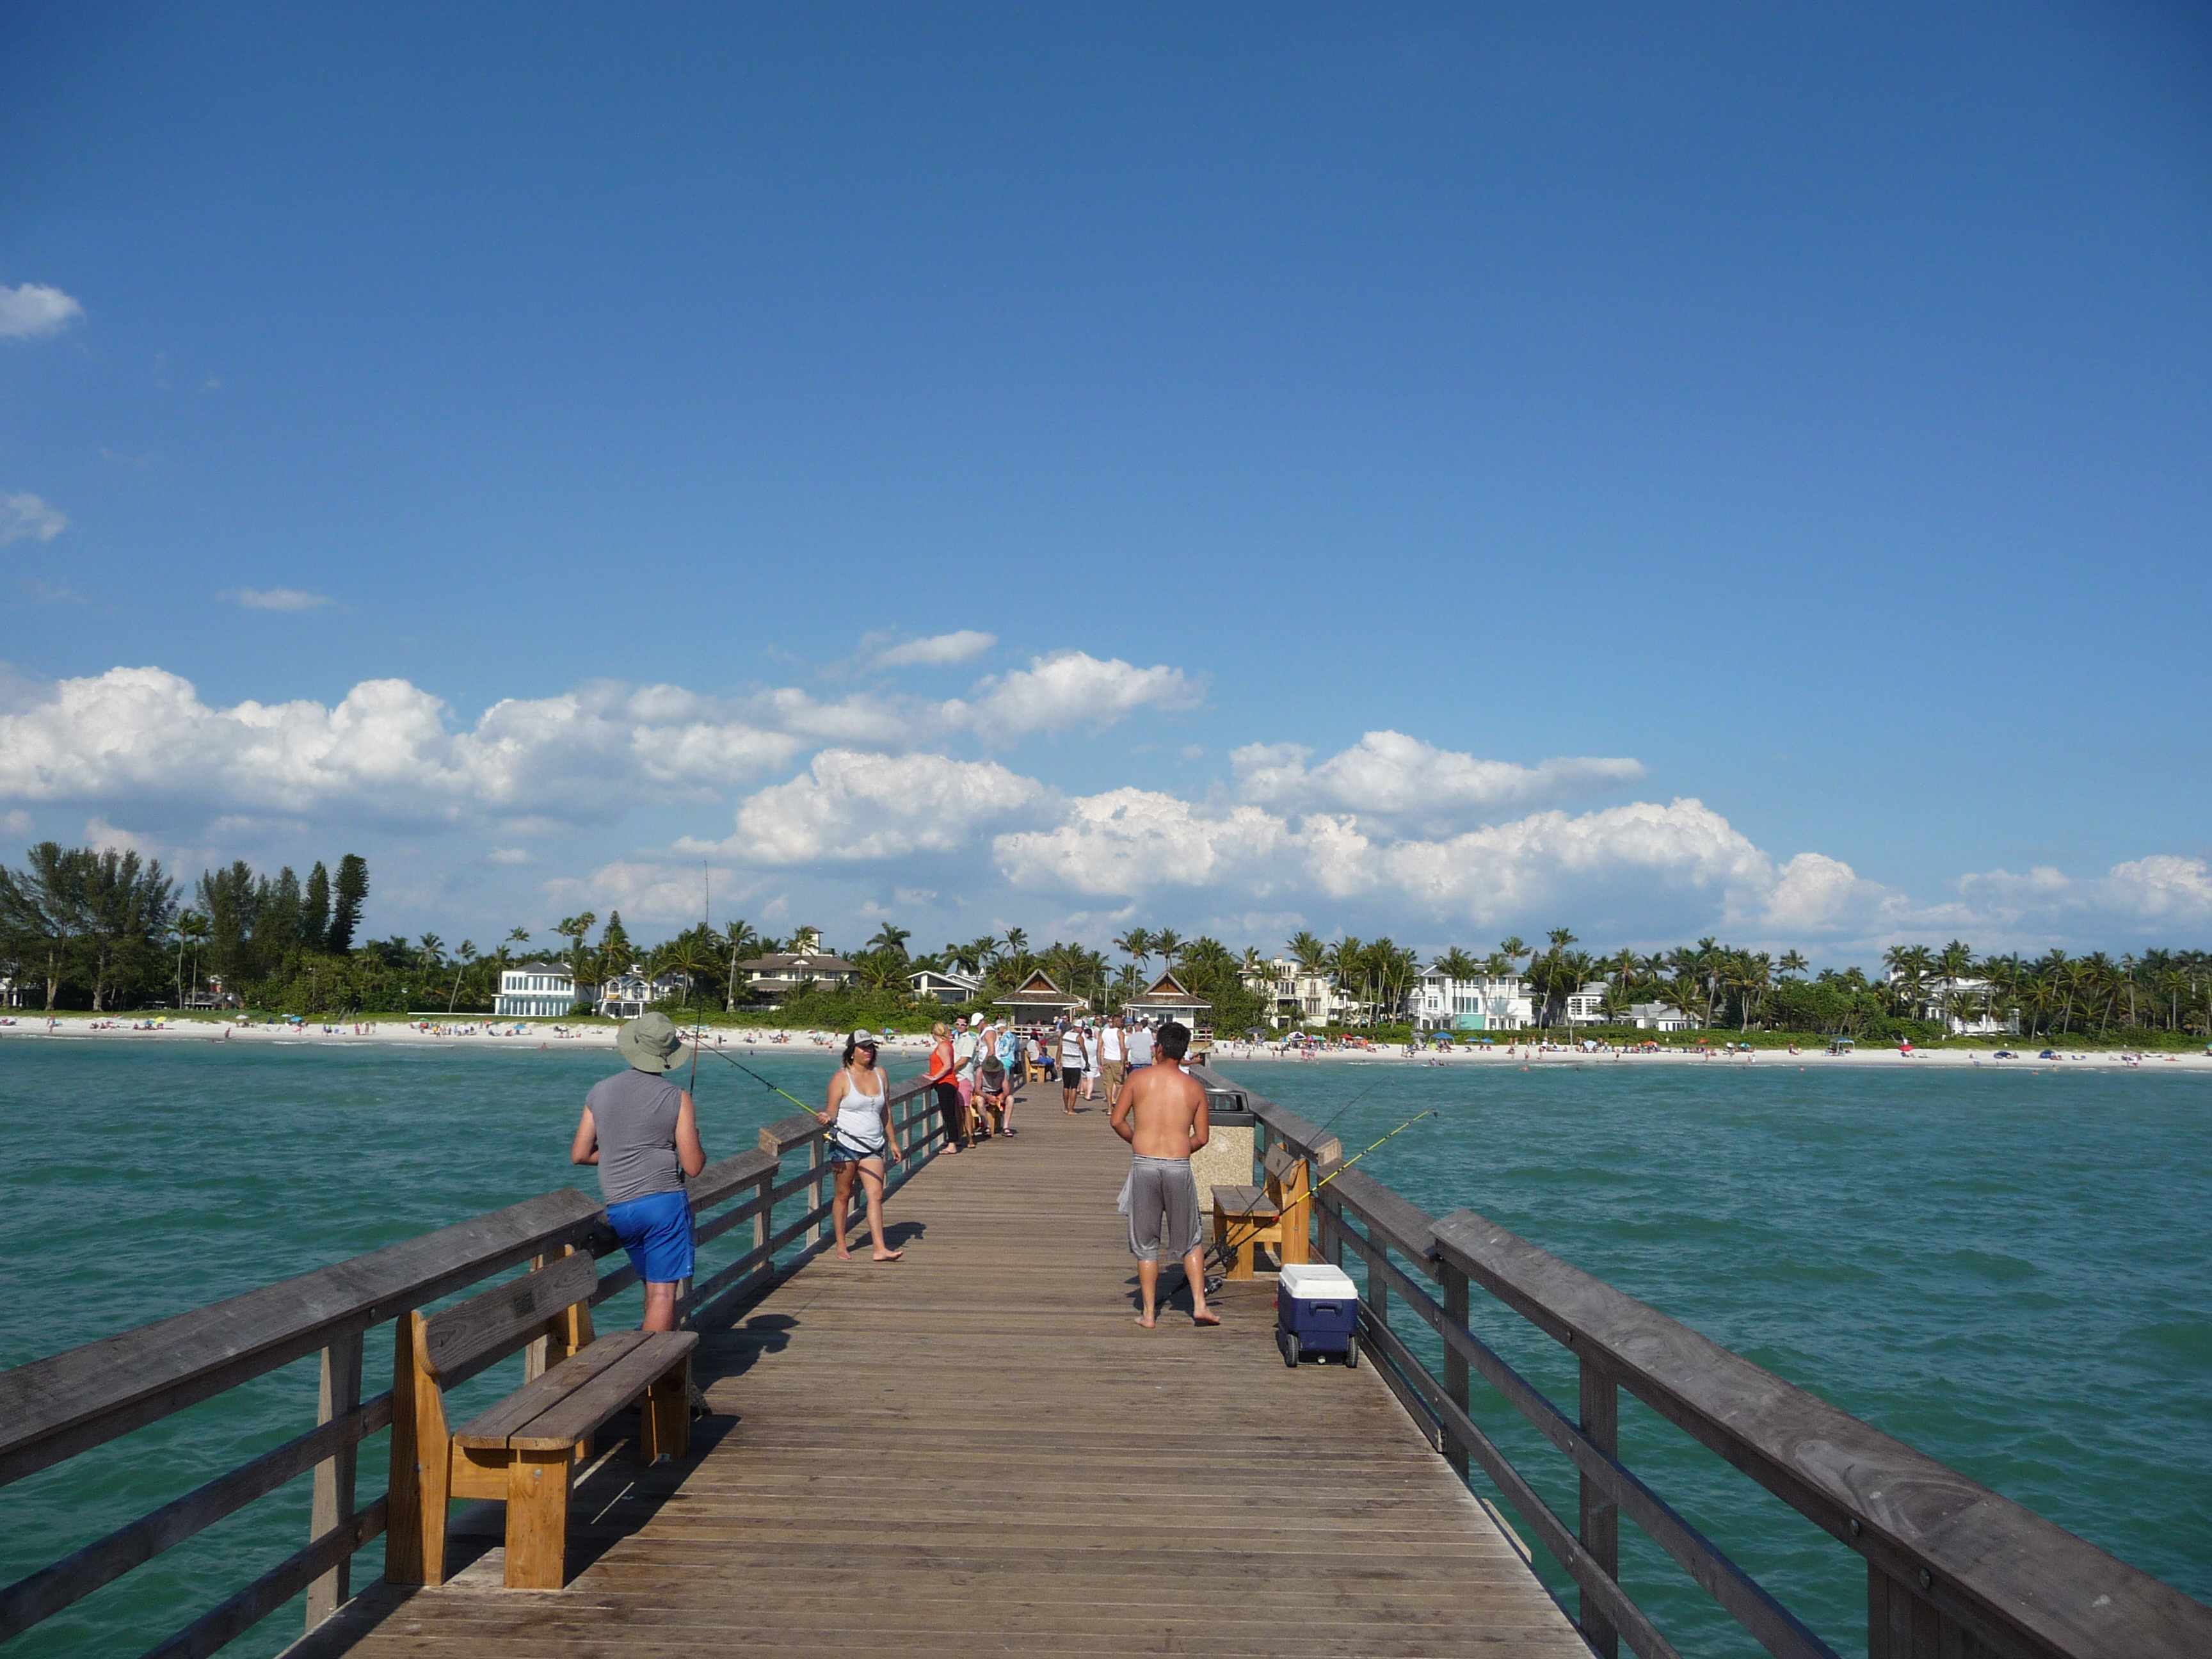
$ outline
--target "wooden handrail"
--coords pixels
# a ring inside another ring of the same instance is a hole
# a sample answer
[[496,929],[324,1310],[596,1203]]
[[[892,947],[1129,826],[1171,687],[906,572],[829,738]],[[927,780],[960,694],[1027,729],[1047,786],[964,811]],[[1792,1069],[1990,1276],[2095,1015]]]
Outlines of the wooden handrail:
[[[1623,1387],[1868,1559],[1871,1653],[1878,1659],[1910,1659],[1928,1632],[2017,1659],[2172,1659],[2212,1652],[2212,1609],[1468,1210],[1436,1220],[1362,1170],[1340,1172],[1316,1196],[1323,1255],[1351,1250],[1369,1270],[1362,1325],[1407,1409],[1461,1462],[1479,1462],[1584,1592],[1584,1632],[1606,1652],[1616,1631],[1638,1653],[1661,1659],[1673,1650],[1639,1611],[1622,1604],[1610,1516],[1627,1514],[1772,1654],[1819,1659],[1832,1650],[1619,1461],[1612,1443],[1611,1389]],[[1577,1537],[1468,1414],[1465,1376],[1478,1371],[1573,1462],[1583,1482],[1582,1537]],[[1579,1419],[1554,1404],[1468,1328],[1464,1310],[1468,1285],[1476,1285],[1579,1356],[1584,1394]],[[1447,1376],[1440,1383],[1388,1326],[1393,1296],[1444,1341]],[[1321,1130],[1269,1102],[1255,1099],[1253,1111],[1272,1135],[1315,1158],[1339,1156]],[[1390,1257],[1394,1252],[1445,1292],[1441,1301]]]
[[593,1224],[601,1209],[582,1193],[570,1188],[0,1373],[0,1485],[5,1485],[330,1345],[334,1338],[369,1327],[581,1235]]
[[1620,1385],[1835,1536],[1999,1651],[2066,1656],[2107,1652],[2148,1659],[2212,1653],[2212,1609],[1481,1217],[1464,1209],[1436,1223],[1439,1255],[1581,1356],[1595,1356]]
[[[309,1543],[153,1650],[165,1659],[200,1659],[308,1589],[310,1626],[343,1600],[348,1561],[386,1527],[388,1500],[353,1508],[352,1465],[360,1441],[393,1422],[392,1395],[357,1402],[362,1334],[369,1328],[526,1261],[574,1247],[602,1258],[621,1249],[600,1205],[570,1188],[184,1314],[0,1373],[0,1486],[44,1468],[321,1349],[325,1354],[323,1422],[0,1591],[0,1641],[32,1626],[311,1468],[317,1473],[317,1516]],[[825,1198],[782,1230],[774,1228],[775,1203],[830,1179],[819,1150],[827,1127],[808,1115],[775,1125],[761,1146],[710,1164],[686,1185],[695,1218],[695,1236],[702,1243],[752,1220],[755,1247],[691,1289],[678,1304],[686,1321],[752,1294],[796,1265],[776,1266],[777,1255],[805,1237],[818,1249],[831,1206]],[[927,1161],[940,1135],[926,1085],[915,1080],[890,1091],[901,1132],[927,1123],[885,1187],[895,1192]],[[781,1185],[777,1149],[809,1148],[809,1168]],[[628,1263],[599,1279],[595,1303],[637,1282]]]

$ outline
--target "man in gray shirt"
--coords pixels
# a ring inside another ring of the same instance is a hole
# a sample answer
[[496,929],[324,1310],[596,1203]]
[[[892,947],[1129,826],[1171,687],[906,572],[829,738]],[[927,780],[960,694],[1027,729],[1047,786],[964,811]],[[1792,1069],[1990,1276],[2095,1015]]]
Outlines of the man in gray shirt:
[[602,1081],[590,1091],[572,1146],[572,1163],[597,1166],[608,1218],[645,1285],[644,1331],[673,1331],[678,1285],[694,1274],[692,1219],[684,1181],[706,1167],[692,1097],[667,1079],[682,1040],[668,1017],[655,1012],[629,1022],[617,1031],[617,1048],[632,1069]]

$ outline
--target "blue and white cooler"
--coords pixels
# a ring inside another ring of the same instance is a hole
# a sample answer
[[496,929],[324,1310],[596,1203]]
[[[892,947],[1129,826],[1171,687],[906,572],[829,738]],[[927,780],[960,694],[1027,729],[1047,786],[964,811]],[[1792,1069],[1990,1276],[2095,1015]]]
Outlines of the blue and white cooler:
[[1296,1368],[1302,1355],[1340,1354],[1347,1368],[1358,1364],[1357,1318],[1358,1295],[1355,1284],[1346,1273],[1333,1265],[1291,1263],[1283,1266],[1279,1278],[1277,1298],[1278,1342],[1286,1365]]

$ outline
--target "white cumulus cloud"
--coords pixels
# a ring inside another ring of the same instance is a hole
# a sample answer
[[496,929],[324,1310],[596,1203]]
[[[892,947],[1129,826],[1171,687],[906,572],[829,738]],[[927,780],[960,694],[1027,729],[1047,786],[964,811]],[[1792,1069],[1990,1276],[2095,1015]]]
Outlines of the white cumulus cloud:
[[1502,811],[1532,807],[1621,787],[1642,779],[1644,765],[1632,758],[1559,757],[1529,767],[1441,749],[1393,730],[1369,732],[1354,745],[1310,768],[1311,750],[1296,744],[1249,745],[1232,751],[1231,760],[1239,796],[1257,804],[1293,810],[1338,811],[1392,819],[1436,835]]
[[1257,880],[1292,840],[1284,820],[1251,805],[1214,813],[1165,793],[1127,787],[1072,802],[1066,821],[1049,829],[1004,834],[995,840],[993,850],[1001,872],[1018,886],[1066,888],[1092,895],[1134,895],[1166,886],[1249,885]]
[[23,539],[51,541],[67,526],[68,519],[35,494],[18,491],[0,497],[0,546]]
[[737,833],[717,849],[761,864],[795,864],[897,858],[920,852],[948,853],[963,845],[978,829],[1036,808],[1050,797],[1045,786],[993,763],[961,761],[934,754],[887,755],[830,749],[816,756],[807,773],[749,796],[736,813]]
[[559,878],[542,884],[545,895],[561,908],[591,908],[603,922],[611,911],[620,910],[627,924],[636,921],[689,925],[701,921],[709,898],[718,917],[724,915],[723,905],[740,903],[757,891],[755,886],[737,881],[734,871],[718,867],[643,861],[614,861],[597,868],[588,878]]
[[982,681],[973,691],[971,702],[947,704],[948,713],[990,742],[1007,742],[1034,732],[1058,730],[1085,724],[1101,728],[1145,708],[1171,711],[1196,708],[1203,700],[1204,687],[1178,669],[1164,665],[1139,668],[1120,659],[1099,659],[1080,651],[1066,650],[1034,658],[1029,668]]
[[79,301],[57,288],[36,283],[26,283],[12,288],[0,285],[0,338],[26,339],[56,333],[85,314]]
[[967,661],[992,648],[997,642],[997,636],[990,633],[964,629],[942,635],[907,641],[885,647],[875,654],[874,661],[878,666],[889,667],[906,665],[945,665]]

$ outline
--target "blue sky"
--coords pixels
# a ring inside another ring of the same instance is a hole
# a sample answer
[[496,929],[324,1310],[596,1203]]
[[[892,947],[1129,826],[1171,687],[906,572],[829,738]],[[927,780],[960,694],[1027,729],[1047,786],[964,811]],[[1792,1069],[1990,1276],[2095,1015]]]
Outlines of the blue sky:
[[1097,942],[1135,921],[1272,946],[1293,926],[1474,945],[1562,923],[1601,945],[1720,934],[1856,960],[1902,937],[2001,945],[2212,944],[2204,625],[2212,485],[2212,22],[2192,7],[1705,9],[1690,17],[1571,5],[1491,9],[435,9],[9,8],[0,35],[0,824],[9,837],[127,840],[179,866],[370,855],[373,929],[477,936],[618,905],[648,933],[693,910],[703,860],[729,913],[855,940],[887,912],[927,944],[1006,926]]

